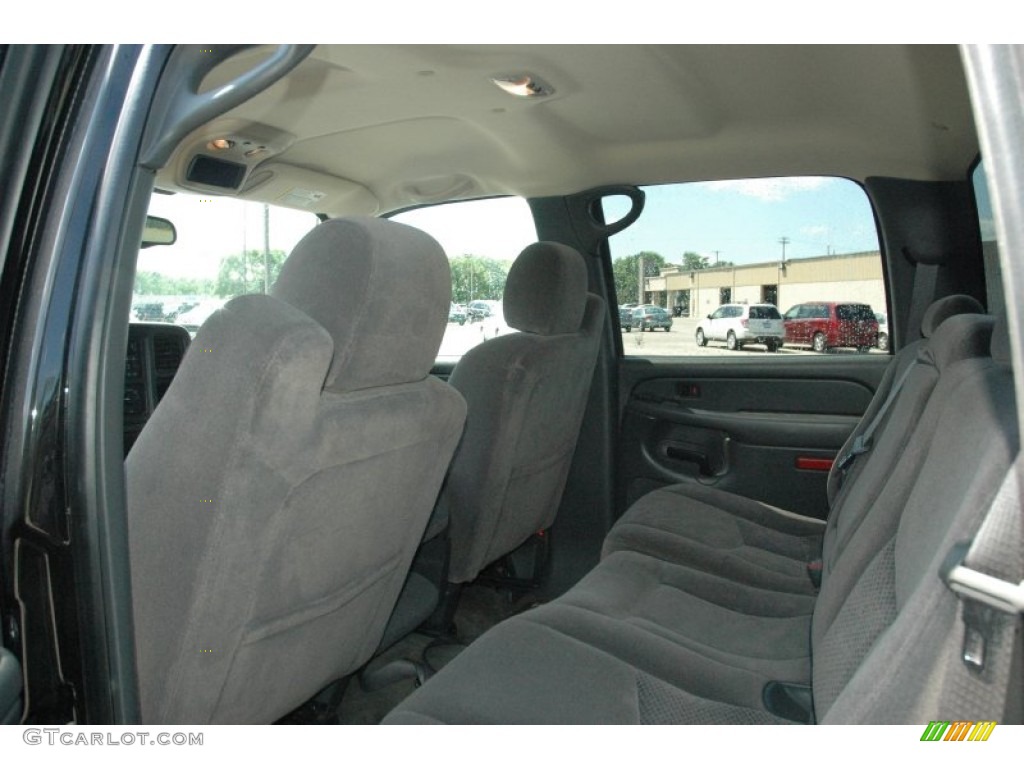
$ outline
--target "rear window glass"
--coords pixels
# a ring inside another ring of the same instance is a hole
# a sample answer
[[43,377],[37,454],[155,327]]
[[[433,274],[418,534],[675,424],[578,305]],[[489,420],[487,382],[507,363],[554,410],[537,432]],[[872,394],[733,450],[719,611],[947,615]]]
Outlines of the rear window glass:
[[781,319],[781,316],[777,309],[773,307],[750,307],[749,317],[752,319]]
[[870,307],[866,305],[839,305],[836,309],[838,319],[843,320],[865,320],[872,321],[876,319],[874,313]]

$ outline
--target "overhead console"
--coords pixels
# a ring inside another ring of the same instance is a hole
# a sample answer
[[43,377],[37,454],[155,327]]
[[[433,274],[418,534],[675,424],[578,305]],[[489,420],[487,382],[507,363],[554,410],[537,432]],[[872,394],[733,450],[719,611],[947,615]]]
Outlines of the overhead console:
[[262,124],[236,119],[222,119],[202,128],[191,135],[175,153],[170,165],[160,173],[157,185],[168,191],[179,190],[202,194],[228,195],[244,199],[262,201],[294,209],[332,216],[359,214],[376,215],[380,209],[378,198],[368,189],[355,181],[275,160],[296,141],[293,135]]
[[241,191],[246,184],[250,175],[259,164],[282,153],[296,140],[292,134],[258,123],[237,119],[221,119],[201,128],[190,135],[175,153],[169,170],[175,186],[200,193],[235,194]]
[[125,372],[124,403],[124,446],[126,455],[170,385],[181,364],[191,339],[189,332],[182,327],[166,323],[130,323]]

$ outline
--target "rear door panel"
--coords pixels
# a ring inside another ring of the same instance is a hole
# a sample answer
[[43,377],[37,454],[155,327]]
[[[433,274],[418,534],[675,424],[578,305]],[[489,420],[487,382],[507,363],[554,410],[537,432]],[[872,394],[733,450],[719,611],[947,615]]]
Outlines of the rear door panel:
[[823,518],[827,513],[826,492],[827,470],[802,468],[834,458],[868,405],[890,359],[879,355],[877,360],[860,357],[849,360],[811,358],[785,361],[700,359],[673,362],[626,358],[621,362],[620,389],[623,406],[620,437],[619,512],[647,492],[670,483],[699,483],[753,498],[799,513]]

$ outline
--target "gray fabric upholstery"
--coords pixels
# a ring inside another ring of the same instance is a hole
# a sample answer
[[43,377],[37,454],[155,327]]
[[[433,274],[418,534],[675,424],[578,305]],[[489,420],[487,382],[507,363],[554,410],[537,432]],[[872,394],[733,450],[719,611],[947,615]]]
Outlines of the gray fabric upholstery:
[[[408,574],[380,641],[379,650],[385,650],[408,635],[429,618],[432,611],[438,603],[440,595],[440,585],[412,569]],[[424,537],[429,538],[425,532]]]
[[515,261],[508,274],[503,297],[504,316],[508,325],[521,331],[543,335],[570,334],[579,332],[586,304],[588,279],[585,264],[577,251],[565,245],[552,242],[539,242],[526,247]]
[[811,680],[808,641],[814,597],[743,585],[681,564],[671,563],[633,553],[622,552],[610,556],[556,602],[532,611],[532,618],[607,652],[692,693],[742,706],[759,708],[763,684],[771,679],[807,683]]
[[[924,401],[911,390],[899,399],[890,417],[895,424],[871,453],[890,461],[889,470],[861,474],[853,489],[874,486],[855,515],[845,508],[825,541],[823,585],[817,596],[761,588],[707,571],[704,563],[687,564],[696,538],[684,549],[671,542],[652,555],[612,547],[593,571],[560,599],[498,625],[396,709],[384,722],[698,723],[773,722],[760,697],[765,681],[812,684],[817,721],[829,723],[921,723],[953,708],[940,694],[947,667],[959,659],[958,602],[938,577],[940,563],[954,542],[970,538],[1019,450],[1012,372],[1006,364],[985,354],[993,321],[979,316],[960,316],[944,322],[920,353],[918,386],[931,391]],[[737,528],[715,532],[726,546],[762,511],[752,506],[740,514]],[[976,707],[955,710],[957,718],[1001,720],[1001,713],[978,701]],[[679,506],[691,508],[689,494],[683,494]],[[856,497],[843,495],[843,505],[855,504]]]
[[[925,435],[935,427],[935,420],[927,417],[940,381],[957,362],[988,357],[992,326],[992,318],[976,315],[961,315],[948,319],[924,346],[919,347],[914,369],[906,381],[895,404],[887,415],[882,427],[875,433],[872,447],[865,460],[859,461],[847,478],[830,514],[823,545],[824,573],[827,578],[830,565],[859,529],[866,515],[876,513],[883,496],[887,501],[889,518],[897,518],[924,456]],[[908,465],[908,453],[916,457],[917,465]],[[901,478],[896,469],[901,463],[905,468]]]
[[436,241],[411,227],[380,219],[355,217],[324,221],[298,243],[284,265],[270,294],[299,309],[326,329],[334,341],[334,354],[324,386],[343,391],[422,380],[431,370],[446,327],[451,285],[446,256]]
[[[907,367],[916,361],[922,348],[946,320],[957,315],[983,314],[984,310],[978,301],[968,295],[954,294],[935,301],[924,311],[919,331],[922,337],[902,346],[895,356],[860,422],[839,451],[838,455],[842,456],[848,451],[856,438],[861,435],[882,407],[892,388],[902,377]],[[827,488],[829,507],[834,505],[843,481],[842,472],[838,466],[834,466],[830,473]]]
[[[418,289],[444,310],[449,304],[448,262],[427,235],[390,223],[334,222],[318,226],[303,242],[276,297],[256,295],[235,298],[201,327],[176,377],[125,462],[137,655],[143,720],[150,723],[266,723],[285,715],[328,683],[361,666],[378,645],[462,428],[466,406],[456,391],[422,372],[420,363],[367,362],[376,354],[432,359],[445,321],[432,307],[407,306],[403,319],[371,302],[357,327],[371,327],[382,348],[375,354],[337,317],[329,317],[330,296],[337,296],[335,315],[352,319],[350,271],[338,264],[351,257],[357,277],[406,259],[411,273],[423,276]],[[366,376],[344,370],[363,361],[372,371],[373,387]],[[300,296],[300,285],[316,292],[311,300]]]
[[[954,541],[949,534],[958,529],[962,540],[976,527],[1019,448],[1012,380],[1009,370],[989,359],[966,359],[945,370],[928,410],[921,418],[922,428],[894,471],[891,483],[906,489],[903,503],[887,509],[885,494],[825,579],[815,610],[813,630],[815,706],[820,721],[849,722],[845,714],[837,721],[830,710],[842,701],[860,712],[852,722],[917,722],[923,709],[907,705],[910,699],[927,697],[930,683],[926,674],[913,681],[903,671],[894,678],[875,678],[874,704],[865,710],[849,695],[850,683],[867,668],[889,667],[887,636],[908,631],[902,625],[912,623],[918,631],[909,632],[924,642],[911,653],[898,654],[909,668],[936,667],[936,644],[950,635],[929,638],[919,631],[933,620],[918,602],[937,589],[948,591],[938,578],[939,565]],[[945,612],[948,623],[949,602],[940,600]],[[976,713],[958,713],[957,717],[972,718]],[[922,652],[931,656],[914,658]]]
[[721,574],[743,583],[807,594],[815,592],[806,565],[820,555],[825,522],[789,513],[754,500],[694,484],[668,486],[645,495],[626,511],[606,537],[603,549],[604,556],[620,551],[645,553],[671,562],[684,562],[694,567]]
[[936,300],[930,305],[923,315],[920,332],[923,338],[930,338],[945,320],[956,315],[965,314],[985,314],[984,308],[975,298],[966,295],[956,294]]
[[[534,610],[505,621],[476,641],[384,719],[387,724],[456,723],[481,724],[640,724],[646,722],[665,722],[666,716],[678,718],[671,722],[709,723],[781,723],[757,704],[743,706],[701,696],[631,662],[566,633]],[[685,675],[688,666],[682,665],[679,672]],[[752,675],[753,689],[757,687],[757,677]],[[658,652],[646,654],[657,660]],[[629,636],[618,638],[628,644]]]
[[[596,360],[605,302],[585,290],[586,270],[582,255],[565,246],[541,242],[526,249],[511,269],[505,295],[506,317],[525,331],[494,338],[468,351],[453,371],[448,382],[464,396],[469,406],[465,430],[438,505],[449,517],[452,554],[449,579],[454,583],[471,582],[485,565],[518,547],[534,533],[551,525],[559,505],[577,439]],[[550,305],[577,302],[575,308]]]

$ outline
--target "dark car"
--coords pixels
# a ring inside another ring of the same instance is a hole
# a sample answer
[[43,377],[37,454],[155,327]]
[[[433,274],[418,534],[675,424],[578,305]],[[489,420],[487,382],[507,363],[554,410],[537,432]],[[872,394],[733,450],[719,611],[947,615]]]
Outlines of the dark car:
[[167,322],[172,323],[176,322],[177,318],[181,315],[187,312],[199,304],[197,302],[192,301],[180,303],[177,308],[166,314],[164,318]]
[[672,324],[672,316],[664,309],[657,306],[641,306],[634,309],[632,314],[631,327],[637,327],[642,331],[650,330],[652,331],[658,328],[663,328],[666,332],[671,330]]
[[619,324],[621,329],[629,333],[632,329],[633,307],[622,305],[624,306],[619,307]]
[[456,322],[460,325],[465,325],[467,318],[467,311],[462,305],[451,303],[448,318],[448,322]]
[[785,344],[793,346],[808,346],[817,352],[825,352],[830,349],[842,347],[856,348],[859,352],[865,352],[878,343],[878,322],[870,306],[863,303],[809,302],[792,306],[784,315]]
[[135,315],[137,320],[144,322],[148,322],[161,321],[165,320],[164,307],[163,303],[155,302],[145,303],[140,304],[135,307]]
[[478,300],[469,303],[466,308],[468,319],[472,322],[479,321],[490,317],[495,314],[496,301]]

